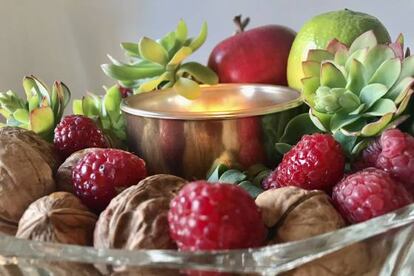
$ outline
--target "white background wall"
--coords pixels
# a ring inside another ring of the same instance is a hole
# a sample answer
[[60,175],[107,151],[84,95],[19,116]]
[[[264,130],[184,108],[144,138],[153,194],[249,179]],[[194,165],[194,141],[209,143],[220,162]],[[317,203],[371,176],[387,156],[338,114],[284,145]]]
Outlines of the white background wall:
[[188,23],[191,35],[196,35],[203,20],[207,20],[209,27],[208,42],[191,58],[206,63],[209,53],[216,43],[232,34],[234,30],[232,20],[233,16],[240,13],[251,17],[251,27],[267,24],[282,24],[298,30],[306,20],[322,12],[346,8],[365,12],[376,16],[387,26],[393,38],[402,31],[406,36],[407,46],[414,46],[414,1],[404,0],[383,0],[369,1],[353,0],[343,1],[321,0],[275,0],[271,1],[255,0],[120,0],[0,0],[0,91],[11,89],[22,91],[21,80],[24,75],[33,74],[50,83],[55,79],[64,81],[71,89],[75,97],[79,97],[87,90],[102,93],[102,84],[108,85],[114,82],[103,74],[99,65],[107,62],[106,54],[110,53],[117,58],[123,58],[119,45],[120,41],[137,41],[139,37],[146,35],[150,37],[157,38],[172,30],[181,17]]

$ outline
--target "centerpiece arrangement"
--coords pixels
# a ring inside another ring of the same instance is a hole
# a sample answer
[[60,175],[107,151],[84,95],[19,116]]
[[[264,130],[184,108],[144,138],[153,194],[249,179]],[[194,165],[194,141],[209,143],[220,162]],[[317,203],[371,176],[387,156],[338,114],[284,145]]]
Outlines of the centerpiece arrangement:
[[[122,42],[128,62],[122,62],[108,55],[110,63],[102,65],[103,72],[117,82],[101,96],[91,93],[73,101],[73,115],[62,116],[71,96],[69,88],[58,80],[50,87],[34,76],[24,77],[23,84],[26,100],[11,91],[0,93],[0,112],[7,121],[0,131],[0,242],[11,242],[0,254],[6,259],[16,257],[16,262],[6,261],[1,273],[27,272],[23,260],[39,244],[48,248],[41,255],[52,258],[41,266],[44,271],[61,275],[232,275],[227,273],[256,273],[266,275],[286,272],[290,275],[379,275],[395,264],[395,273],[414,272],[408,261],[413,251],[412,244],[414,192],[414,143],[412,123],[412,87],[414,79],[414,61],[400,34],[394,43],[382,23],[376,17],[344,9],[315,16],[297,34],[285,26],[269,25],[244,31],[250,19],[234,18],[238,30],[235,35],[220,42],[212,51],[207,65],[185,60],[203,44],[207,37],[207,26],[204,22],[197,37],[189,37],[186,23],[181,20],[174,31],[157,40],[145,36],[136,43]],[[56,264],[52,252],[57,248],[68,259]],[[26,253],[15,253],[13,244],[28,248]],[[51,243],[68,245],[67,251]],[[31,240],[31,246],[19,239]],[[86,258],[72,252],[84,252]]]

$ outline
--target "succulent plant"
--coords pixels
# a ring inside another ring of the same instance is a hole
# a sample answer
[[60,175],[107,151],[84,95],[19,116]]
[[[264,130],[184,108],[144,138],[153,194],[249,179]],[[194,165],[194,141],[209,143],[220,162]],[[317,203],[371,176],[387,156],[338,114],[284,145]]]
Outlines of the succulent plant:
[[125,121],[122,115],[120,106],[122,99],[122,95],[118,86],[116,85],[109,88],[105,88],[106,92],[104,96],[99,96],[89,92],[81,99],[77,99],[73,101],[73,113],[76,115],[84,115],[94,120],[109,140],[112,147],[124,149],[126,148],[126,136]]
[[210,84],[216,84],[218,81],[218,77],[212,70],[207,67],[195,62],[182,63],[182,61],[194,52],[205,42],[207,35],[207,24],[203,23],[201,30],[198,36],[194,38],[187,38],[187,27],[184,21],[180,20],[176,29],[157,41],[147,37],[141,38],[138,43],[131,43],[129,42],[121,43],[121,47],[125,50],[125,54],[132,59],[130,63],[123,63],[110,56],[108,56],[113,64],[103,64],[102,68],[106,75],[116,80],[118,80],[121,86],[134,89],[134,93],[146,92],[158,89],[163,89],[173,87],[178,93],[187,98],[191,99],[195,98],[200,94],[199,83]]
[[55,81],[51,90],[40,80],[33,76],[28,76],[23,79],[23,85],[26,96],[26,100],[22,99],[14,91],[0,92],[0,114],[7,120],[6,125],[28,129],[40,135],[48,141],[52,141],[54,128],[58,124],[62,117],[64,110],[70,99],[70,92],[67,86],[63,83],[59,81]]
[[251,195],[254,199],[255,198],[264,191],[261,187],[262,181],[268,176],[271,171],[270,169],[261,164],[256,164],[249,167],[246,171],[242,171],[238,168],[229,168],[224,164],[218,163],[220,164],[214,164],[207,176],[208,182],[215,183],[222,183],[238,185]]
[[402,34],[398,37],[396,42],[387,45],[378,43],[373,31],[368,31],[361,35],[348,47],[335,39],[329,42],[325,50],[309,50],[307,58],[303,63],[303,71],[306,77],[302,79],[304,101],[310,106],[309,118],[320,131],[332,133],[341,144],[349,156],[353,156],[366,145],[368,138],[377,135],[387,128],[396,126],[408,117],[404,113],[412,94],[411,87],[414,81],[414,57],[409,55],[409,50],[404,54]]

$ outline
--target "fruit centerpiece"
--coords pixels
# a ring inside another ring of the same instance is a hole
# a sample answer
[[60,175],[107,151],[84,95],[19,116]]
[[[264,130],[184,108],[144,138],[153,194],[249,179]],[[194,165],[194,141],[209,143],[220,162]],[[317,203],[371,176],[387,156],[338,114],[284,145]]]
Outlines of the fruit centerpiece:
[[53,275],[257,275],[385,275],[391,270],[400,275],[413,274],[414,191],[414,138],[408,130],[412,130],[414,62],[401,34],[393,44],[386,29],[377,18],[363,13],[344,10],[319,15],[309,21],[297,34],[286,26],[270,25],[244,31],[249,19],[234,18],[239,30],[235,34],[219,43],[212,51],[207,65],[183,61],[205,43],[208,25],[203,24],[198,36],[189,39],[186,24],[181,20],[174,31],[157,40],[144,37],[137,43],[121,43],[129,61],[121,62],[109,55],[111,63],[102,65],[103,72],[117,82],[101,96],[91,93],[73,101],[73,114],[62,116],[71,96],[67,86],[57,80],[51,88],[34,76],[24,78],[25,101],[12,91],[0,93],[0,111],[7,121],[0,131],[0,271],[2,275],[27,275],[38,272]]

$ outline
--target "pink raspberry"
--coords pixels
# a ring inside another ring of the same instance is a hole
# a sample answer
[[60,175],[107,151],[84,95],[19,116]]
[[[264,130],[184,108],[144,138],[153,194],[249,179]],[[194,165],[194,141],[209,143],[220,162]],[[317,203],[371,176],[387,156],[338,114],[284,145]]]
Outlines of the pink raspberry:
[[400,208],[413,202],[413,199],[402,184],[393,179],[388,173],[376,168],[369,168],[360,171],[346,177],[334,187],[332,197],[335,204],[341,213],[349,222],[353,223],[362,222],[395,210]]
[[284,156],[282,161],[274,171],[266,178],[262,184],[264,189],[277,188],[287,186],[295,186],[309,190],[316,189],[329,191],[342,177],[344,173],[345,157],[339,143],[335,141],[331,135],[318,133],[310,135],[304,135],[300,141],[288,152]]
[[176,241],[179,248],[186,251],[207,250],[236,249],[256,247],[263,245],[267,232],[259,210],[251,196],[241,188],[235,185],[219,183],[215,184],[204,181],[198,181],[187,184],[171,202],[168,218],[171,237]]
[[363,151],[361,157],[356,163],[356,168],[362,168],[372,166],[383,170],[390,173],[392,177],[403,183],[410,192],[414,193],[414,137],[402,132],[398,129],[390,129],[383,132],[380,138]]

